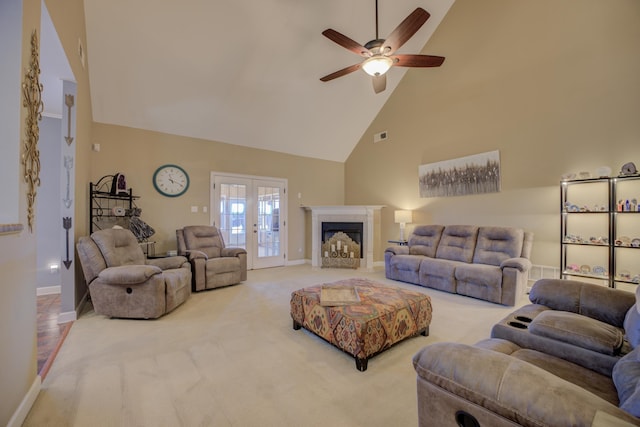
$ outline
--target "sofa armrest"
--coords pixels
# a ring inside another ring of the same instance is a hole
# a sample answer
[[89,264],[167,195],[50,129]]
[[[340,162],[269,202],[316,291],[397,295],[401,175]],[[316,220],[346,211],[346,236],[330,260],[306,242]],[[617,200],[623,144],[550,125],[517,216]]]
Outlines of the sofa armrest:
[[101,271],[98,276],[101,282],[114,285],[122,285],[124,286],[138,284],[146,282],[149,278],[157,274],[161,274],[162,271],[159,267],[150,265],[123,265],[125,266],[110,267]]
[[[428,399],[440,399],[442,395],[455,395],[464,400],[471,403],[470,407],[480,407],[476,413],[488,411],[519,425],[591,425],[597,411],[602,411],[629,422],[637,423],[637,419],[609,402],[576,385],[562,379],[532,364],[508,355],[483,348],[456,343],[434,343],[419,351],[413,358],[413,364],[418,376],[418,406],[427,405],[422,400],[420,389],[422,383],[430,384],[438,392],[429,394]],[[453,415],[457,410],[456,406],[441,411]],[[447,401],[442,397],[442,401],[445,406]]]
[[194,291],[200,291],[206,289],[206,264],[208,259],[204,253],[205,257],[199,256],[191,256],[194,254],[190,254],[190,259],[192,275],[192,287]]
[[500,267],[502,269],[510,267],[511,268],[516,268],[521,272],[525,272],[529,271],[532,265],[531,261],[526,258],[518,257],[516,258],[510,258],[505,260],[501,262]]
[[147,265],[151,265],[156,266],[163,270],[174,269],[186,267],[189,268],[190,266],[188,261],[186,257],[182,256],[174,256],[170,257],[149,259],[146,262]]
[[396,245],[389,247],[385,250],[385,253],[390,253],[394,255],[405,255],[409,254],[409,246],[405,246]]
[[221,256],[224,257],[236,257],[242,254],[246,254],[246,250],[242,248],[228,247],[226,247],[221,250]]
[[206,260],[208,259],[208,255],[205,252],[197,250],[185,250],[186,253],[190,262],[192,262],[197,259],[201,259]]

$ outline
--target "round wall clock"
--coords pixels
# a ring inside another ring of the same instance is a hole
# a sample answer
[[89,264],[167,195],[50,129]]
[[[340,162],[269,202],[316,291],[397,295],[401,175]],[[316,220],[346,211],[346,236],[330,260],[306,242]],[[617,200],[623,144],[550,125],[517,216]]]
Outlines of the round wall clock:
[[159,193],[165,196],[172,197],[176,197],[185,193],[189,186],[189,177],[185,170],[179,166],[171,164],[167,164],[159,167],[155,172],[153,176],[153,182],[154,186]]

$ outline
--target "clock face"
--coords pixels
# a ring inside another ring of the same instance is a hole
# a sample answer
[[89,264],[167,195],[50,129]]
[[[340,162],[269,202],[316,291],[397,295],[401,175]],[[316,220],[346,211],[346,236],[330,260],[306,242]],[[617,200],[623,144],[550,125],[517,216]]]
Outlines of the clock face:
[[189,184],[189,177],[185,170],[176,165],[165,165],[158,168],[155,172],[153,178],[153,184],[157,191],[166,196],[171,197],[176,197],[182,195],[187,191]]

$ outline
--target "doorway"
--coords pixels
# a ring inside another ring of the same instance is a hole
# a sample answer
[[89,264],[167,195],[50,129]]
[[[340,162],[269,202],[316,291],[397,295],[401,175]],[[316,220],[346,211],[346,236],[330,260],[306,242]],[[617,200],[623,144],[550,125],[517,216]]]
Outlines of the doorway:
[[211,178],[212,197],[211,204],[211,224],[217,226],[222,234],[226,245],[230,247],[240,247],[247,250],[247,269],[257,269],[281,266],[285,264],[287,250],[286,223],[287,202],[286,195],[287,180],[285,179],[218,173],[212,171]]
[[41,170],[35,220],[37,245],[36,260],[37,278],[36,291],[38,318],[38,372],[44,377],[57,348],[71,324],[77,318],[76,307],[74,244],[74,208],[75,174],[73,165],[75,161],[75,124],[77,89],[74,76],[44,1],[41,4],[40,47],[40,80],[43,87],[42,98],[44,105],[40,125],[39,143]]

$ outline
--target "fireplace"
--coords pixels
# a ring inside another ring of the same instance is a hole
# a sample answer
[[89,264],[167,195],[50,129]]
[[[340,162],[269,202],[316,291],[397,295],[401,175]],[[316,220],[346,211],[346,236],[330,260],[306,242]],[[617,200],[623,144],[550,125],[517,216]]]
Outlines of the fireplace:
[[[374,264],[374,246],[380,248],[380,211],[384,206],[376,205],[359,206],[355,205],[343,205],[341,206],[309,206],[305,208],[311,212],[312,251],[311,258],[312,266],[320,268],[322,264],[322,244],[329,238],[329,234],[334,234],[339,231],[344,232],[351,239],[360,244],[360,261],[358,268],[373,272]],[[325,223],[330,223],[334,229],[327,232],[322,228]],[[349,229],[354,227],[354,224],[358,224],[357,230]],[[336,224],[340,225],[339,230],[335,229]],[[355,234],[360,234],[359,241]]]
[[[323,244],[331,238],[335,233],[340,232],[344,233],[362,248],[364,244],[363,222],[337,222],[328,221],[322,222],[321,229],[321,243]],[[363,258],[363,251],[360,251],[360,258]]]

